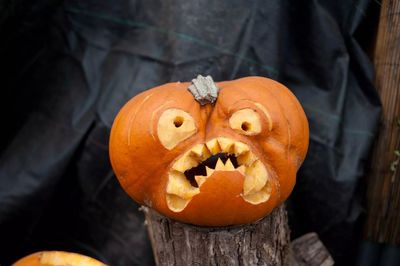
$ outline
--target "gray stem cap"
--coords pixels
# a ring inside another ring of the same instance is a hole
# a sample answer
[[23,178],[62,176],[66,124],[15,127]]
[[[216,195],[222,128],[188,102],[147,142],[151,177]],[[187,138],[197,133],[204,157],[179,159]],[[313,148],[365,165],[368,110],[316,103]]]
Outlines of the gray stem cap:
[[194,97],[200,104],[201,105],[211,104],[215,102],[217,100],[219,89],[214,82],[211,76],[206,76],[206,77],[199,75],[196,78],[192,80],[192,84],[188,87],[188,90],[192,93]]

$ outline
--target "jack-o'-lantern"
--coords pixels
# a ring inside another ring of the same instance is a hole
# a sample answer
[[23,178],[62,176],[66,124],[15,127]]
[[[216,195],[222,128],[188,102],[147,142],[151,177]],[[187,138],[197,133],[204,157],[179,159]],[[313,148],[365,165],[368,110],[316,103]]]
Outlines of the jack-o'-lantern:
[[12,266],[106,266],[106,265],[90,257],[75,253],[66,252],[60,251],[43,251],[41,252],[34,253],[23,258],[14,263]]
[[149,206],[164,215],[183,222],[206,226],[226,226],[253,222],[267,215],[287,198],[295,185],[296,173],[304,159],[308,146],[309,133],[307,120],[303,110],[295,96],[283,85],[270,79],[259,77],[249,77],[236,80],[216,83],[209,77],[198,76],[192,83],[169,83],[146,91],[131,99],[119,112],[112,127],[110,139],[110,158],[115,173],[125,191],[138,203]]

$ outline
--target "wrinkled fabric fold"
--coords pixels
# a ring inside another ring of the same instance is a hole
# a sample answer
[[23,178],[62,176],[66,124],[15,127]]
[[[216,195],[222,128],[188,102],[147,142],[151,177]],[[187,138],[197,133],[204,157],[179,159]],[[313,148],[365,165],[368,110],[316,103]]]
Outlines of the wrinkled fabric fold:
[[[364,33],[363,40],[373,40],[373,33],[361,23],[369,17],[371,8],[379,8],[376,2],[368,0],[352,1],[247,1],[243,0],[225,1],[155,1],[76,1],[61,2],[33,1],[24,7],[15,7],[18,18],[8,15],[4,21],[19,20],[12,35],[2,46],[6,95],[1,101],[14,107],[9,109],[2,107],[7,138],[2,142],[0,158],[0,263],[6,265],[32,251],[57,249],[77,252],[97,258],[111,265],[150,265],[154,263],[142,215],[137,206],[120,187],[112,172],[108,156],[108,141],[110,128],[117,112],[128,99],[147,89],[170,81],[190,81],[198,75],[211,75],[216,82],[254,75],[276,79],[291,89],[301,102],[309,119],[311,132],[309,153],[300,171],[295,189],[289,201],[289,211],[293,237],[315,230],[340,266],[352,261],[364,209],[360,184],[370,149],[376,133],[380,108],[379,98],[372,84],[373,74],[372,65],[357,36]],[[13,30],[12,25],[4,22],[2,32],[8,27]]]

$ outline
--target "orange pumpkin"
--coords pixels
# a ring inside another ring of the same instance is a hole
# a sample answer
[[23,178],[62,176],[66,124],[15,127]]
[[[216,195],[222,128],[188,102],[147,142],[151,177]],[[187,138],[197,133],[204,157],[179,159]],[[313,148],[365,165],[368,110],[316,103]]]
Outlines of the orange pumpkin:
[[219,91],[216,101],[196,101],[194,95],[187,89],[199,83],[200,77],[192,83],[169,83],[146,91],[131,99],[119,112],[112,127],[110,139],[110,155],[112,166],[124,190],[138,203],[146,205],[167,216],[183,222],[205,226],[226,226],[253,222],[267,215],[287,198],[295,185],[296,173],[304,159],[308,146],[309,133],[307,119],[301,106],[293,94],[283,85],[270,79],[259,77],[250,77],[213,84],[208,77],[209,86],[218,87]]
[[72,266],[106,266],[106,265],[92,258],[82,255],[75,253],[66,252],[58,251],[43,251],[41,252],[34,253],[23,258],[14,263],[12,266]]

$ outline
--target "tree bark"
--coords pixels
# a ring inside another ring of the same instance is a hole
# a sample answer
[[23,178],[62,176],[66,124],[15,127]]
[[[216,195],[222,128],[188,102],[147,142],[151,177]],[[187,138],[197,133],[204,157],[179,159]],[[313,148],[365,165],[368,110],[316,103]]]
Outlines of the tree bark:
[[291,245],[293,253],[293,259],[291,263],[292,266],[330,266],[334,265],[334,262],[328,251],[319,238],[317,234],[313,232],[314,233],[309,233],[302,236],[294,240]]
[[145,213],[148,230],[152,244],[156,263],[158,265],[289,265],[290,257],[290,247],[289,230],[287,222],[287,214],[283,205],[274,210],[270,215],[255,223],[246,225],[233,227],[215,228],[199,227],[178,222],[162,216],[151,209],[143,207]]

